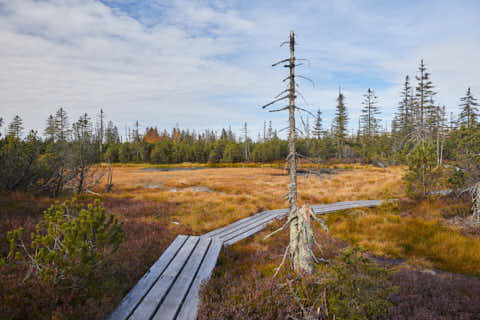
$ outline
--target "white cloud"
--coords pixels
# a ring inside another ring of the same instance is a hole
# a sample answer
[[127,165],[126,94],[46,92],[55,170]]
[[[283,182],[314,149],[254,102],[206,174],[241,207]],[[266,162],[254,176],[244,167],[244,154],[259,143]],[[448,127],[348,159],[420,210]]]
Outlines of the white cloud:
[[[369,87],[376,89],[386,119],[391,119],[403,79],[406,74],[414,76],[420,58],[424,58],[439,92],[438,99],[453,110],[468,84],[480,96],[480,63],[476,57],[479,50],[478,40],[479,10],[439,1],[435,7],[413,3],[401,10],[385,3],[365,5],[350,1],[310,1],[277,3],[261,2],[190,1],[180,0],[164,1],[152,0],[143,8],[138,1],[104,1],[115,9],[95,0],[55,0],[45,1],[23,0],[0,0],[0,57],[2,64],[0,71],[0,113],[8,122],[17,113],[24,117],[26,127],[41,129],[47,116],[59,106],[65,106],[75,119],[83,111],[93,115],[101,108],[122,127],[137,120],[146,125],[171,126],[177,123],[190,128],[238,126],[247,120],[254,133],[262,127],[264,119],[273,119],[275,125],[282,126],[285,116],[261,111],[259,106],[280,91],[285,69],[271,70],[270,64],[285,57],[289,51],[278,46],[293,28],[296,32],[299,44],[297,55],[311,59],[311,66],[300,71],[317,82],[316,88],[303,87],[308,101],[313,105],[312,109],[323,108],[327,123],[333,116],[338,84],[343,86],[351,116],[351,125],[355,127],[363,93]],[[133,7],[128,10],[121,8],[127,4]],[[420,14],[428,9],[429,14]]]

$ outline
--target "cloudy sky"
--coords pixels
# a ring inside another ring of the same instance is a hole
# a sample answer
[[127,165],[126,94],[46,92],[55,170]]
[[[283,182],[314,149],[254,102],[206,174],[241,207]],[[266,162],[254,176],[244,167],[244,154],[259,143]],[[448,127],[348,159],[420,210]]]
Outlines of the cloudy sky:
[[144,126],[172,127],[176,125],[193,129],[232,127],[237,133],[244,122],[248,122],[252,136],[256,136],[264,121],[272,120],[275,128],[285,126],[286,114],[264,112],[259,108],[283,89],[284,68],[272,69],[272,63],[288,56],[288,49],[278,45],[288,38],[289,31],[294,30],[297,36],[297,57],[310,59],[310,64],[298,70],[315,81],[315,88],[307,82],[300,84],[311,111],[322,110],[327,127],[333,117],[338,86],[343,87],[353,130],[357,126],[362,96],[369,87],[377,92],[384,121],[389,123],[399,99],[400,87],[405,75],[415,76],[419,61],[423,58],[438,92],[437,102],[457,113],[459,99],[470,85],[474,94],[480,95],[480,1],[324,1],[316,0],[286,1],[102,0],[0,0],[0,116],[9,122],[17,113],[24,118],[25,128],[43,130],[46,118],[60,106],[66,108],[72,118],[76,118],[84,111],[94,116],[102,107],[109,119],[116,123],[122,131],[137,120]]

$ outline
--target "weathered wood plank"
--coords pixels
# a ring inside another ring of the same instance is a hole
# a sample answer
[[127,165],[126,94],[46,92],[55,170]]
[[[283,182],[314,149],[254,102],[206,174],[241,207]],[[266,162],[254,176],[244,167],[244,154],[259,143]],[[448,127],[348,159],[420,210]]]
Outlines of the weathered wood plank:
[[256,227],[260,225],[262,225],[271,221],[277,216],[279,215],[278,213],[274,213],[257,219],[256,219],[248,223],[232,229],[218,235],[216,236],[221,239],[230,238],[231,238],[249,230]]
[[[224,234],[220,234],[219,236],[225,243],[225,245],[231,245],[256,233],[262,230],[266,225],[269,222],[275,218],[283,216],[289,212],[285,211],[281,212],[275,216],[270,216],[263,219],[258,220],[254,223],[244,226],[240,229],[238,228],[231,232]],[[335,211],[368,206],[375,206],[381,204],[381,201],[373,200],[369,200],[365,201],[352,201],[332,204],[324,205],[321,207],[313,208],[316,214],[323,214]]]
[[196,246],[199,240],[199,237],[190,236],[170,264],[151,289],[143,299],[129,319],[143,320],[151,318],[161,303],[167,293],[179,275]]
[[268,223],[263,223],[263,224],[256,226],[252,229],[246,230],[242,233],[236,235],[230,238],[228,238],[224,239],[224,245],[227,246],[231,245],[252,235],[264,229],[267,224]]
[[207,252],[212,238],[201,238],[198,244],[181,272],[157,311],[152,320],[173,320],[180,308],[188,291]]
[[110,320],[123,320],[128,318],[128,317],[134,310],[143,298],[159,278],[170,262],[176,255],[189,236],[179,235],[164,252],[160,257],[123,299],[121,303],[107,319]]
[[197,313],[199,301],[199,290],[201,285],[203,281],[207,281],[211,274],[217,262],[218,257],[222,247],[223,242],[219,239],[213,238],[212,242],[196,276],[194,281],[185,300],[177,317],[177,319],[186,320],[195,320],[197,317]]
[[260,219],[264,217],[274,215],[279,210],[272,210],[270,211],[264,211],[256,214],[252,216],[247,217],[240,220],[224,227],[210,231],[210,232],[204,235],[201,236],[203,237],[216,237],[220,234],[236,228],[238,228],[246,224],[248,224],[258,219]]

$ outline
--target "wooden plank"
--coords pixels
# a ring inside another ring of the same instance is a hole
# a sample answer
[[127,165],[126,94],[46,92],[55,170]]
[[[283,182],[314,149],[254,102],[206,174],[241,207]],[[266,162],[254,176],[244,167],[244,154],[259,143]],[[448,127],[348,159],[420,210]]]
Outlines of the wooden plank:
[[227,246],[231,245],[254,234],[264,229],[267,223],[264,223],[242,233],[227,239],[224,239],[224,245]]
[[179,235],[164,252],[160,257],[123,299],[120,304],[107,319],[110,320],[122,320],[127,319],[129,315],[133,312],[142,299],[152,287],[174,257],[184,244],[188,237],[184,235]]
[[231,224],[221,228],[213,230],[208,233],[204,235],[201,236],[203,237],[215,237],[219,235],[219,234],[248,223],[257,219],[259,219],[265,216],[266,216],[274,214],[276,213],[272,210],[273,211],[263,211],[252,216],[247,217],[237,221]]
[[257,223],[259,221],[263,221],[266,219],[273,219],[273,217],[277,215],[277,213],[272,211],[271,211],[266,214],[255,216],[245,220],[240,224],[233,226],[224,229],[219,232],[211,234],[207,236],[213,236],[221,238],[222,237],[227,234],[231,233],[235,231],[243,229],[249,226],[249,225]]
[[183,246],[164,272],[159,278],[155,284],[143,299],[129,319],[145,320],[151,318],[168,292],[185,265],[186,262],[195,248],[199,240],[199,237],[190,236]]
[[[246,228],[224,235],[222,234],[218,236],[225,241],[225,245],[231,245],[256,233],[262,230],[270,220],[272,220],[276,217],[273,217],[269,220],[263,219],[264,222],[260,224],[258,222],[250,225]],[[350,201],[336,204],[326,205],[318,210],[317,208],[318,213],[326,213],[341,210],[367,206],[378,205],[381,201],[371,200],[365,201]],[[281,217],[280,213],[277,217]]]
[[186,295],[187,295],[188,291],[207,252],[212,238],[201,238],[198,244],[187,262],[185,266],[155,314],[152,320],[173,320],[181,306]]
[[223,243],[221,240],[213,238],[211,244],[192,285],[177,317],[177,319],[182,320],[193,320],[197,319],[197,315],[199,300],[199,293],[200,287],[203,282],[208,280],[217,262],[218,257]]
[[257,219],[250,223],[232,229],[227,232],[219,234],[217,237],[221,239],[231,238],[236,236],[249,230],[273,220],[278,214],[276,213],[271,215],[270,215]]

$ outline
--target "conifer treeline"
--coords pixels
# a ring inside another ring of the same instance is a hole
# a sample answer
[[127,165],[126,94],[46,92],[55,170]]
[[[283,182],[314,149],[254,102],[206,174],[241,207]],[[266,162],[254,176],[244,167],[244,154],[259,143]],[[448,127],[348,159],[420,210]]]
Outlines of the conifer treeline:
[[[126,141],[122,141],[117,127],[110,121],[106,122],[105,114],[102,109],[94,121],[85,113],[71,125],[66,110],[61,108],[47,118],[43,139],[39,138],[38,133],[33,131],[24,137],[24,130],[21,117],[17,115],[8,125],[7,135],[0,142],[3,154],[1,160],[5,161],[7,155],[6,148],[11,148],[13,143],[24,143],[35,140],[39,145],[39,154],[56,153],[59,145],[78,145],[88,156],[89,161],[169,163],[194,162],[207,163],[252,161],[257,162],[268,162],[278,160],[284,160],[287,155],[287,142],[279,138],[276,131],[265,123],[263,135],[254,142],[248,135],[247,123],[243,126],[241,135],[237,137],[230,128],[222,129],[220,133],[210,130],[196,132],[176,127],[169,131],[147,128],[143,133],[137,120],[133,130],[129,130]],[[445,158],[453,159],[455,154],[455,132],[462,128],[469,130],[479,130],[478,119],[479,114],[478,103],[469,87],[464,97],[460,98],[460,111],[457,119],[448,121],[444,106],[436,104],[434,86],[426,67],[422,59],[418,71],[415,88],[407,75],[401,90],[401,97],[390,131],[382,130],[380,115],[381,109],[378,105],[377,97],[373,89],[369,88],[364,95],[362,112],[359,121],[359,131],[355,134],[349,134],[347,130],[349,118],[345,94],[339,90],[335,118],[329,131],[323,126],[321,109],[317,111],[311,131],[307,119],[303,135],[298,137],[298,153],[323,160],[334,158],[350,161],[404,163],[406,156],[416,141],[427,138],[435,143],[438,163]],[[4,123],[0,118],[0,126]]]

